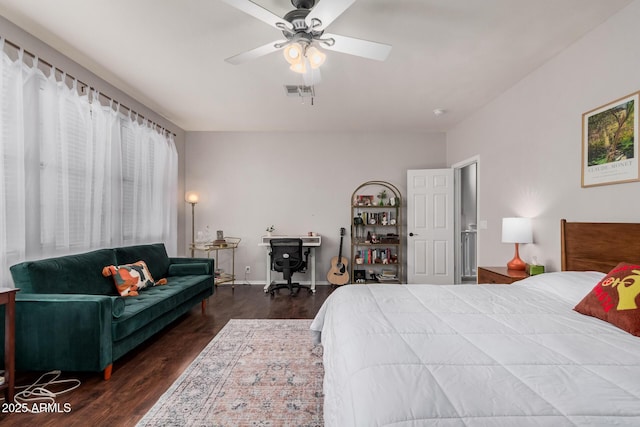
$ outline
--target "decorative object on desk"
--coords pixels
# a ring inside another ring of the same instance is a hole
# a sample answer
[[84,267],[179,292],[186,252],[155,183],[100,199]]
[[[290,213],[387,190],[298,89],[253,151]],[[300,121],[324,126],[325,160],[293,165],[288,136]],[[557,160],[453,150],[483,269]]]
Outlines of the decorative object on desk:
[[385,189],[383,189],[377,196],[379,200],[379,206],[384,206],[384,201],[387,197],[387,193]]
[[582,115],[582,187],[587,187],[640,180],[638,136],[639,119],[636,113],[640,92],[636,92],[590,111]]
[[526,263],[519,257],[519,243],[530,243],[533,241],[532,236],[532,227],[530,218],[503,218],[502,225],[502,243],[515,243],[515,253],[513,259],[507,263],[507,268],[511,270],[519,270],[524,271],[526,267]]
[[195,240],[195,224],[194,220],[195,216],[195,204],[197,204],[199,200],[198,192],[190,191],[185,194],[185,199],[187,203],[191,204],[191,229],[192,233],[191,246],[191,257],[194,258]]
[[216,235],[216,240],[220,240],[224,241],[224,235],[223,230],[217,230]]
[[330,284],[338,286],[343,285],[349,282],[349,275],[347,267],[348,262],[347,258],[342,256],[342,250],[343,238],[345,234],[345,229],[343,226],[340,230],[340,240],[339,251],[338,256],[331,259],[331,268],[327,275],[327,279]]
[[275,231],[275,229],[274,225],[273,225],[266,227],[267,236],[271,236],[273,231]]

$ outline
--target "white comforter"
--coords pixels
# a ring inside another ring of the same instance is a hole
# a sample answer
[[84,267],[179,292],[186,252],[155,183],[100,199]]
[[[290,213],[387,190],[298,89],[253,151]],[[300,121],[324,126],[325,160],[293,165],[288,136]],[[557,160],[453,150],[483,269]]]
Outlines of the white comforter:
[[602,321],[573,312],[572,308],[603,276],[599,273],[562,272],[535,276],[512,285],[461,285],[449,286],[427,285],[349,285],[336,290],[327,300],[312,323],[311,330],[320,332],[324,351],[324,416],[326,426],[416,426],[421,425],[454,426],[640,426],[640,339]]

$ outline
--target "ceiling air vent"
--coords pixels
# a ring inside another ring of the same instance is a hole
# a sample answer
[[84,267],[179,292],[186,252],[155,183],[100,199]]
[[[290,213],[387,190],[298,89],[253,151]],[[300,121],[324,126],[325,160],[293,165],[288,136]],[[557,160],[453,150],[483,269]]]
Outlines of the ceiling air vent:
[[287,96],[294,97],[314,97],[315,95],[314,90],[314,86],[300,85],[285,85],[285,89]]

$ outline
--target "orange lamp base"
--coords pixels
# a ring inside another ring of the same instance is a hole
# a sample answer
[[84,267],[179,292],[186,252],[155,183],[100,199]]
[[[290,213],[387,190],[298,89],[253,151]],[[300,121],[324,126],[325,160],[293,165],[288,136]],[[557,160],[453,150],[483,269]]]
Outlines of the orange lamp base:
[[507,268],[510,270],[516,270],[525,271],[526,269],[526,264],[519,256],[519,244],[515,242],[515,254],[512,260],[510,260],[507,264]]

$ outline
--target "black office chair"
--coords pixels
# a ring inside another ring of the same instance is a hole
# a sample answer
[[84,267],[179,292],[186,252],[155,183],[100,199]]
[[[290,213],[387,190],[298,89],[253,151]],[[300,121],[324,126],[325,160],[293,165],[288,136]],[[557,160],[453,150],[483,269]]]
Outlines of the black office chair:
[[[295,295],[303,288],[311,292],[310,287],[296,283],[292,283],[292,273],[305,271],[308,263],[309,249],[303,255],[303,248],[301,239],[288,238],[270,239],[271,253],[270,251],[271,266],[271,270],[283,273],[283,278],[288,282],[278,284],[274,283],[270,284],[268,290],[272,297],[278,289],[288,288],[291,296]],[[297,290],[294,294],[294,289]]]

